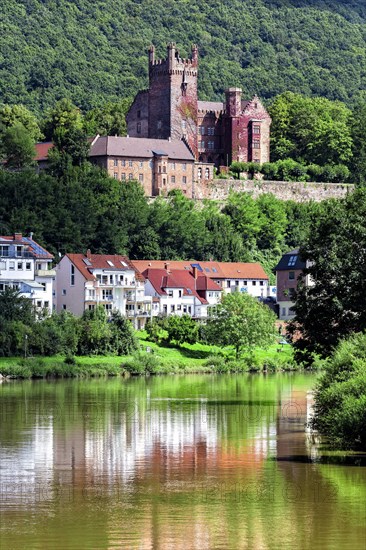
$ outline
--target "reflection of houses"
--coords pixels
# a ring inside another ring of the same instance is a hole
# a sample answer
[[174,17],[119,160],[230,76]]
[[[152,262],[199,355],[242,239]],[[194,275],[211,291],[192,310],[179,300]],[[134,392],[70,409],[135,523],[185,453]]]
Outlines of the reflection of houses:
[[10,236],[0,236],[0,291],[4,290],[7,286],[18,289],[21,295],[32,301],[32,304],[38,309],[46,309],[50,314],[52,310],[53,283],[55,276],[55,271],[51,269],[52,265],[53,256],[37,243],[33,240],[32,235],[25,237],[21,233]]
[[[298,249],[285,253],[275,268],[276,275],[277,295],[277,302],[279,306],[279,316],[280,320],[289,320],[293,318],[295,314],[292,307],[296,304],[294,300],[299,278],[303,274],[303,270],[307,267],[305,262],[301,260]],[[305,280],[305,284],[307,285],[311,284],[310,277],[306,275]]]
[[200,274],[205,276],[213,281],[226,293],[239,291],[244,292],[257,297],[266,297],[270,294],[269,279],[262,266],[258,263],[228,262],[202,261],[177,261],[155,260],[131,260],[131,262],[138,271],[142,273],[149,269],[169,269],[173,275],[176,270],[182,270],[191,271],[195,265]]
[[57,311],[66,310],[81,316],[84,310],[91,310],[101,304],[109,315],[114,309],[134,321],[135,328],[142,328],[151,314],[151,297],[145,296],[144,287],[144,279],[134,268],[127,257],[118,255],[108,255],[92,254],[88,250],[86,255],[80,254],[66,254],[57,266],[56,291]]

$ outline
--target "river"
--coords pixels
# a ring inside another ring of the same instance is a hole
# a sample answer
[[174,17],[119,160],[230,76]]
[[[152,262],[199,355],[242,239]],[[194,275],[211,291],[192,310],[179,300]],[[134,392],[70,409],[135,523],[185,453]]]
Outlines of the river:
[[7,550],[152,549],[156,550],[317,549],[366,549],[366,455],[354,455],[329,450],[325,442],[317,441],[305,428],[311,409],[311,390],[316,376],[296,373],[269,375],[195,375],[121,379],[4,382],[0,387],[0,549]]

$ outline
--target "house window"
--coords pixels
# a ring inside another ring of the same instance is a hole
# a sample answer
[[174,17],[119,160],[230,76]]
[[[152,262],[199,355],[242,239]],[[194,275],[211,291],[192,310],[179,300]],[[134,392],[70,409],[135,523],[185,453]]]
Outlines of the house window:
[[129,173],[129,178],[128,178],[130,181],[133,180],[133,174],[131,173]]
[[283,317],[286,316],[286,309],[284,306],[282,309],[282,315]]
[[174,184],[175,184],[175,176],[171,176],[171,183]]
[[178,292],[178,296],[181,297],[182,297],[182,290],[179,290]]
[[113,295],[112,290],[108,289],[103,289],[102,292],[102,299],[105,300],[113,300]]
[[139,121],[137,124],[137,133],[140,134],[141,132],[141,124]]
[[121,174],[121,179],[122,181],[126,180],[126,174],[124,173]]
[[66,304],[63,304],[62,309],[64,310],[68,309],[67,308]]
[[260,134],[260,126],[256,125],[254,125],[253,128],[253,134]]
[[111,313],[112,311],[112,304],[104,304],[105,310],[107,313]]
[[143,174],[139,174],[139,182],[143,182],[144,179]]
[[118,179],[118,173],[116,172],[114,172],[114,179]]
[[253,142],[253,148],[256,149],[260,149],[260,141],[258,139],[254,139]]
[[95,305],[93,304],[89,304],[88,306],[88,310],[92,311],[93,310],[95,309]]
[[171,297],[173,297],[173,290],[169,290],[168,292],[168,296]]
[[24,247],[20,246],[16,246],[16,255],[17,257],[21,257],[22,255],[22,248]]
[[227,288],[230,288],[231,284],[231,281],[229,280],[227,280],[226,284],[227,282]]
[[181,311],[182,309],[182,308],[181,304],[178,304],[177,307],[177,311]]
[[129,162],[129,167],[132,167],[133,165],[133,164],[132,160],[127,161]]
[[70,268],[70,285],[73,286],[75,285],[75,269],[74,265],[71,265]]
[[293,300],[295,296],[295,290],[294,288],[290,288],[289,290],[288,288],[288,296],[290,300]]
[[0,256],[4,257],[8,257],[9,253],[9,246],[7,245],[0,245]]
[[26,262],[26,270],[31,270],[31,262]]
[[295,266],[297,259],[297,255],[293,255],[292,257],[291,255],[288,261],[288,267],[292,267]]
[[209,150],[213,150],[214,148],[214,141],[209,141],[208,144],[208,148]]
[[174,313],[175,311],[175,305],[171,305],[171,312]]
[[247,286],[247,282],[245,279],[243,282],[244,287],[245,286]]
[[182,163],[182,170],[185,171],[186,171],[187,167],[187,164],[186,163]]
[[187,183],[187,179],[186,176],[183,176],[182,179],[182,183],[185,184]]
[[23,262],[17,262],[17,269],[19,270],[23,270]]
[[37,301],[36,304],[37,308],[41,308],[42,306],[42,301]]
[[118,159],[114,159],[114,166],[117,167],[118,165]]
[[256,286],[256,281],[252,281],[252,286]]
[[290,271],[288,275],[289,280],[295,280],[295,273],[294,271]]
[[121,160],[121,166],[124,167],[126,166],[126,162],[123,158],[123,160]]
[[259,285],[260,283],[260,286],[262,286],[264,285],[264,281],[260,281]]
[[49,307],[49,301],[45,301],[44,303],[44,307],[47,308]]
[[65,296],[67,291],[65,290],[67,289],[62,289],[62,295]]
[[10,261],[9,264],[9,270],[15,270],[15,261]]

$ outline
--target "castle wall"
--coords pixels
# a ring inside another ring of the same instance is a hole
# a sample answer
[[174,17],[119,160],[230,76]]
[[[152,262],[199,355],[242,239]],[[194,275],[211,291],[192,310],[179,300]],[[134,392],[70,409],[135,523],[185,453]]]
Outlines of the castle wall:
[[130,108],[128,113],[126,117],[127,125],[127,134],[131,137],[141,137],[148,138],[149,118],[149,91],[145,90],[139,92],[136,96],[133,103]]

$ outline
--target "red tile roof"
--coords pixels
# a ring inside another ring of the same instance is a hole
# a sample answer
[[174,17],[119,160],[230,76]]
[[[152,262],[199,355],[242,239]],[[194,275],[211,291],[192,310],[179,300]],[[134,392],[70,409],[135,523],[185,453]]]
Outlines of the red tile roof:
[[142,272],[145,279],[149,280],[157,294],[161,296],[167,295],[166,289],[178,288],[183,290],[183,296],[194,296],[200,300],[204,304],[208,303],[204,295],[207,290],[221,291],[221,288],[215,283],[202,274],[198,274],[197,278],[195,279],[192,271],[177,269],[172,272],[170,270],[162,269],[149,268]]
[[192,260],[186,261],[151,260],[132,260],[131,263],[141,272],[147,269],[152,268],[164,269],[166,267],[170,270],[184,269],[187,270],[192,270],[192,264],[196,264],[200,266],[203,274],[212,279],[245,279],[268,280],[268,277],[261,265],[257,263],[229,262],[199,261]]
[[47,161],[48,159],[48,153],[50,149],[54,147],[54,144],[51,142],[41,142],[35,144],[36,155],[34,160],[38,162],[43,161]]
[[[109,271],[118,271],[131,270],[135,272],[135,276],[137,280],[144,281],[144,277],[136,269],[131,263],[128,257],[121,255],[112,255],[90,254],[85,255],[83,254],[65,254],[69,259],[87,280],[95,280],[96,278],[91,271],[94,269],[106,269]],[[111,265],[107,262],[110,262],[114,265]]]

